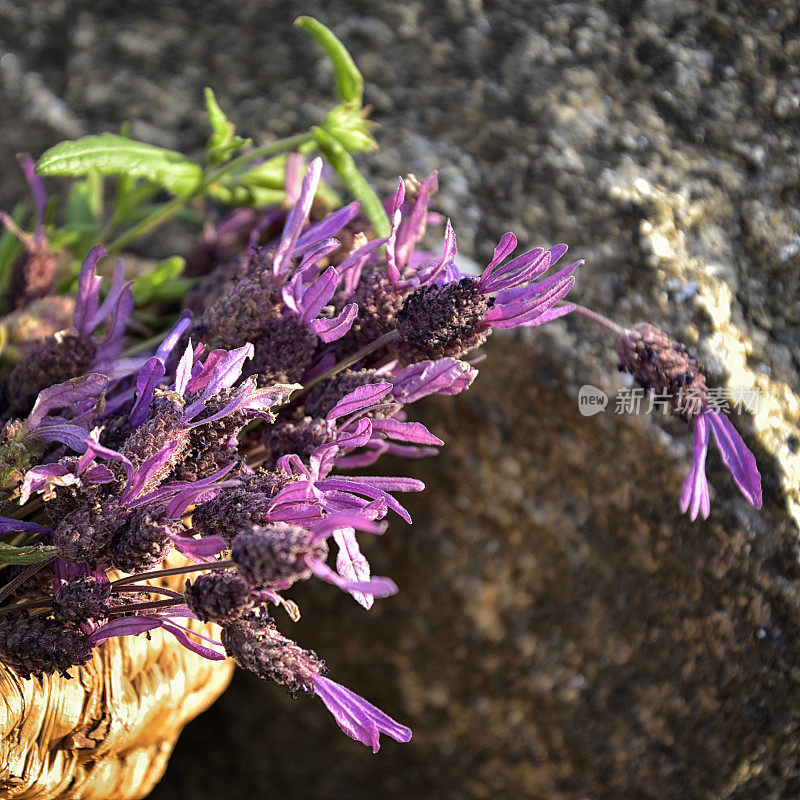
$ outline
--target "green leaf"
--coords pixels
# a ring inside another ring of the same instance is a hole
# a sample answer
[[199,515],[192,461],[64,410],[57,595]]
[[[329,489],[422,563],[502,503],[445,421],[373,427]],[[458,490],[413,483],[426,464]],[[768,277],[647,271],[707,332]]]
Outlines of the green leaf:
[[209,122],[212,129],[212,134],[207,144],[206,151],[208,163],[212,166],[216,166],[230,159],[236,152],[252,144],[252,140],[239,137],[235,135],[235,125],[230,122],[217,101],[212,88],[206,87],[205,92],[205,98]]
[[203,177],[202,167],[179,153],[149,144],[133,141],[117,134],[105,133],[98,136],[87,136],[77,140],[63,142],[46,151],[37,163],[37,173],[44,175],[86,175],[93,171],[101,175],[115,174],[147,179],[178,196],[192,195],[201,186]]
[[312,35],[327,53],[334,66],[337,91],[340,101],[349,104],[357,110],[361,108],[363,96],[363,78],[354,61],[345,47],[332,31],[314,18],[307,16],[301,16],[296,19],[294,24],[302,28]]
[[390,230],[390,223],[382,204],[380,200],[366,180],[359,172],[352,157],[341,142],[321,128],[313,127],[313,132],[320,149],[325,157],[352,195],[361,202],[361,208],[371,223],[378,237],[388,237]]
[[185,266],[185,261],[182,257],[174,256],[160,262],[153,271],[137,278],[132,287],[134,299],[137,305],[143,305],[165,298],[160,297],[160,289],[165,285],[179,278]]
[[65,210],[65,219],[66,227],[71,227],[94,225],[94,215],[92,210],[92,206],[89,182],[85,180],[73,183],[70,187]]
[[[12,232],[4,228],[0,237],[0,295],[4,294],[11,276],[12,267],[15,260],[22,248],[22,244]],[[22,223],[25,217],[25,205],[19,204],[14,209],[12,216],[13,221],[22,228]]]
[[322,125],[323,129],[342,143],[349,152],[365,152],[374,150],[378,148],[378,144],[370,133],[377,125],[366,118],[367,110],[357,110],[346,104],[341,104],[333,109],[327,116]]
[[58,551],[56,547],[48,546],[23,546],[17,547],[4,543],[0,543],[0,563],[11,565],[28,565],[49,559],[57,555]]

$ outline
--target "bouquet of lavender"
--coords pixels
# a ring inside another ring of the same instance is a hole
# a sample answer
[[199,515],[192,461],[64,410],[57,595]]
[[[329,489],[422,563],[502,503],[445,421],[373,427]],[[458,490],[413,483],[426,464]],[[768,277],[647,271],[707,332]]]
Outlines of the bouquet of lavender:
[[[396,192],[381,203],[357,171],[351,154],[374,146],[362,101],[362,77],[341,44],[315,20],[300,19],[334,61],[340,103],[318,128],[260,148],[237,136],[212,94],[206,97],[212,133],[204,166],[176,153],[110,134],[62,143],[38,160],[21,159],[36,206],[31,232],[22,229],[20,213],[2,217],[7,229],[0,244],[7,334],[14,314],[28,313],[27,339],[4,343],[0,480],[5,506],[0,522],[0,659],[23,677],[71,673],[110,637],[137,636],[160,627],[185,647],[210,660],[234,659],[239,665],[290,689],[318,695],[346,734],[378,750],[380,734],[408,742],[412,731],[328,676],[324,661],[279,630],[275,617],[297,618],[299,610],[286,593],[296,581],[318,578],[349,594],[365,608],[398,590],[390,578],[373,576],[355,534],[383,534],[390,513],[411,521],[396,494],[424,489],[418,479],[354,474],[387,453],[415,458],[432,454],[443,442],[409,417],[409,407],[421,397],[465,391],[477,376],[475,352],[495,329],[539,325],[575,312],[614,334],[620,364],[643,388],[667,395],[673,415],[694,423],[694,457],[680,500],[682,511],[709,516],[704,463],[711,432],[736,484],[755,507],[761,504],[760,478],[753,457],[725,415],[710,403],[704,370],[685,347],[646,323],[627,329],[567,299],[581,261],[554,268],[568,250],[562,243],[513,255],[518,242],[507,232],[481,274],[464,274],[456,264],[456,236],[448,219],[440,243],[430,252],[421,246],[427,230],[444,222],[428,205],[437,188],[437,175],[400,180]],[[169,260],[132,282],[119,260],[107,280],[97,274],[101,263],[168,219],[193,209],[203,215],[203,233],[186,260]],[[40,175],[82,176],[72,187],[66,222],[54,223]],[[218,624],[219,638],[202,638],[185,626],[187,618]],[[115,202],[109,215],[102,211],[103,176],[116,176]],[[150,581],[173,574],[187,575],[183,592],[161,587]],[[357,199],[341,207],[328,181],[336,179]],[[185,566],[165,568],[162,562],[173,549],[185,557]],[[211,203],[233,207],[216,222]],[[165,190],[173,199],[151,204]],[[59,290],[75,286],[74,301]]]

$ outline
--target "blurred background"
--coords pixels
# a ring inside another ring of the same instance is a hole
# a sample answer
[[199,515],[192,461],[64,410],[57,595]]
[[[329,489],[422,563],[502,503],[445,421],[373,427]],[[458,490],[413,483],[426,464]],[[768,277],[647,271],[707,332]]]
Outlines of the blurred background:
[[[400,174],[440,171],[435,208],[452,218],[461,252],[485,264],[502,232],[513,230],[524,247],[567,241],[575,258],[585,258],[574,297],[625,324],[647,319],[693,346],[709,368],[711,385],[758,390],[759,411],[732,417],[759,460],[766,493],[762,512],[748,507],[714,453],[710,457],[712,516],[695,524],[679,516],[677,499],[691,453],[691,431],[657,416],[614,414],[613,397],[620,387],[613,340],[576,319],[491,338],[480,377],[469,394],[420,404],[422,420],[448,443],[439,457],[423,462],[381,462],[380,472],[421,477],[429,490],[408,500],[414,527],[393,520],[387,536],[366,544],[375,572],[393,576],[402,592],[367,612],[333,589],[308,586],[292,595],[304,612],[294,637],[326,659],[334,676],[415,730],[410,745],[388,742],[377,756],[341,734],[320,703],[239,673],[223,699],[185,730],[154,800],[254,797],[472,799],[776,798],[800,796],[800,575],[797,539],[800,495],[800,15],[795,1],[704,0],[355,2],[265,2],[0,0],[0,200],[6,209],[27,193],[13,155],[40,152],[60,140],[131,125],[133,137],[192,153],[200,151],[207,137],[201,90],[210,85],[240,132],[260,142],[294,133],[319,119],[333,103],[332,71],[314,43],[291,25],[298,13],[315,15],[346,42],[363,73],[381,150],[358,160],[376,187],[388,194]],[[577,391],[587,383],[612,395],[607,411],[588,418],[578,413]],[[150,243],[157,255],[170,254],[173,242]]]

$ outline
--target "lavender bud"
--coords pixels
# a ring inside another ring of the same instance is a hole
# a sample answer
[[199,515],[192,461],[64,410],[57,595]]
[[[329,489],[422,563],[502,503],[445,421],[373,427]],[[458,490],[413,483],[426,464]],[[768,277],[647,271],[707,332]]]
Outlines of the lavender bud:
[[127,438],[120,452],[130,460],[135,469],[156,453],[169,442],[175,442],[176,446],[169,457],[163,460],[158,470],[154,472],[140,492],[144,494],[160,485],[186,455],[190,440],[190,430],[179,420],[179,414],[170,400],[160,399],[154,405],[148,419]]
[[185,589],[186,604],[202,622],[230,622],[254,604],[249,585],[237,572],[231,571],[213,572],[202,574],[191,583],[187,581]]
[[355,351],[371,343],[394,327],[395,317],[402,305],[408,290],[392,284],[386,275],[384,266],[366,265],[352,299],[358,305],[358,313],[349,332],[342,338],[340,348],[342,352]]
[[271,457],[270,461],[273,465],[283,455],[294,453],[304,460],[317,448],[328,441],[329,435],[325,419],[313,419],[308,416],[296,423],[288,422],[280,422],[266,428],[263,438],[264,443]]
[[202,536],[218,535],[230,542],[244,529],[264,523],[272,497],[288,484],[288,477],[283,473],[261,472],[255,475],[243,477],[244,484],[224,491],[195,509],[192,516],[192,530]]
[[[673,415],[688,420],[700,413],[708,406],[708,390],[706,384],[706,370],[696,359],[685,345],[673,340],[664,332],[647,323],[642,323],[634,326],[618,339],[617,350],[620,360],[619,369],[630,373],[642,388],[662,394],[667,402]],[[685,402],[690,395],[694,402]]]
[[107,615],[107,607],[106,602],[111,592],[111,587],[109,583],[100,581],[94,578],[86,577],[60,583],[54,593],[54,611],[56,619],[64,623],[80,624],[92,620],[104,619]]
[[[239,449],[238,434],[248,421],[248,416],[243,412],[236,411],[222,418],[196,427],[190,430],[188,447],[181,462],[177,465],[169,477],[169,481],[182,481],[193,482],[216,472],[231,463],[235,458]],[[228,399],[230,392],[221,394],[221,400],[207,403],[204,415],[210,416],[223,408]]]
[[7,422],[0,431],[0,490],[11,490],[18,486],[22,481],[26,472],[31,466],[31,455],[23,439],[25,431],[22,421],[14,419]]
[[96,345],[92,337],[84,337],[74,332],[60,332],[40,344],[29,352],[12,370],[6,382],[5,392],[9,405],[9,411],[13,416],[25,417],[32,407],[40,391],[50,386],[83,374],[91,366],[96,354]]
[[54,531],[53,544],[58,547],[60,556],[69,562],[96,562],[105,560],[108,556],[109,547],[114,534],[125,521],[119,508],[104,506],[97,503],[90,507],[75,509],[59,522]]
[[0,660],[15,670],[23,679],[58,671],[65,677],[71,677],[67,671],[70,667],[83,665],[91,659],[92,647],[87,636],[78,628],[65,626],[62,621],[43,614],[32,616],[24,614],[6,615],[0,618]]
[[313,677],[325,671],[324,663],[320,661],[314,652],[302,648],[276,630],[271,617],[259,616],[253,611],[245,613],[240,619],[223,626],[221,641],[228,655],[236,660],[240,666],[253,672],[263,679],[272,680],[287,687],[291,693],[300,690],[314,694]]
[[269,269],[261,269],[261,264],[255,262],[247,266],[250,274],[236,282],[207,309],[191,332],[193,340],[201,339],[212,348],[234,349],[247,342],[255,342],[262,334],[268,325],[280,318],[282,280],[272,275]]
[[245,370],[245,375],[257,375],[259,387],[269,386],[275,383],[292,383],[300,381],[306,369],[310,364],[317,348],[318,338],[298,321],[294,315],[289,315],[266,327],[261,335],[254,342],[254,357]]
[[231,557],[239,572],[249,584],[255,587],[266,587],[291,583],[309,578],[312,574],[304,559],[311,558],[324,561],[328,552],[327,544],[323,541],[312,543],[308,531],[302,527],[283,523],[278,523],[265,527],[257,527],[239,534],[232,543]]
[[134,573],[148,570],[158,566],[171,551],[174,546],[169,534],[179,534],[182,530],[181,520],[166,520],[146,509],[140,509],[133,512],[124,525],[113,538],[110,551],[112,564],[123,572]]
[[56,257],[51,251],[47,242],[43,241],[39,243],[32,242],[30,246],[21,252],[12,265],[10,281],[6,294],[6,305],[18,309],[22,309],[32,301],[44,297],[52,291],[56,272],[58,268],[58,261]]
[[483,318],[494,303],[492,298],[480,292],[477,278],[466,277],[442,286],[428,285],[417,288],[405,301],[396,318],[397,329],[405,346],[399,348],[402,359],[412,362],[424,359],[438,359],[444,357],[458,357],[482,345],[492,330],[483,323]]

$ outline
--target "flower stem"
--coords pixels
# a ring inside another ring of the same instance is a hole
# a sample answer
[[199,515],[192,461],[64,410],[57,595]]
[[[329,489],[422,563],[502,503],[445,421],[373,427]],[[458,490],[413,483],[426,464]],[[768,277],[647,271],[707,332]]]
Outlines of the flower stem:
[[298,395],[304,393],[317,384],[333,376],[355,364],[371,353],[399,338],[399,332],[395,329],[393,329],[351,355],[336,364],[328,370],[312,379],[301,389],[297,390]]
[[16,590],[22,583],[55,560],[55,555],[31,565],[24,570],[4,587],[0,591],[0,603],[4,600]]
[[193,572],[207,570],[216,570],[228,568],[235,565],[232,560],[224,560],[220,561],[194,564],[185,566],[152,571],[129,576],[110,582],[113,589],[120,586],[133,583],[142,580],[156,579],[173,575],[186,574]]
[[108,610],[109,616],[111,616],[122,613],[126,613],[147,610],[167,608],[182,604],[182,600],[171,598],[170,599],[126,604],[115,607]]
[[569,301],[568,303],[559,301],[558,305],[570,305],[574,306],[574,313],[582,317],[592,323],[609,331],[618,337],[622,337],[627,331],[626,329],[609,318],[582,305]]
[[136,239],[148,233],[168,220],[199,194],[195,193],[190,195],[177,197],[157,209],[118,237],[106,247],[109,256],[119,252]]
[[258,147],[241,155],[208,174],[204,182],[204,187],[216,181],[241,167],[245,166],[255,159],[262,158],[297,148],[306,143],[314,140],[313,133],[303,133],[284,138]]
[[47,600],[30,600],[0,608],[0,615],[2,615],[16,611],[22,610],[28,608],[34,608],[39,607],[43,608],[51,605],[51,601]]

